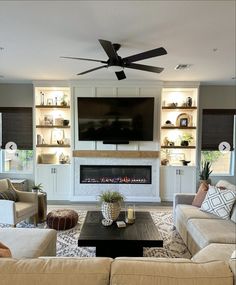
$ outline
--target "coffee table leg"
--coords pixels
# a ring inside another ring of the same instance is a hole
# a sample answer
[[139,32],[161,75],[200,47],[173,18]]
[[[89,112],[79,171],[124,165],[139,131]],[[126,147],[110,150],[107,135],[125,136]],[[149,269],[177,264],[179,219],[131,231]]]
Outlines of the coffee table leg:
[[99,257],[110,257],[112,258],[124,256],[135,257],[142,257],[143,255],[143,247],[138,244],[127,244],[123,241],[124,242],[117,242],[116,244],[112,243],[111,244],[107,243],[97,245],[96,248],[96,256]]

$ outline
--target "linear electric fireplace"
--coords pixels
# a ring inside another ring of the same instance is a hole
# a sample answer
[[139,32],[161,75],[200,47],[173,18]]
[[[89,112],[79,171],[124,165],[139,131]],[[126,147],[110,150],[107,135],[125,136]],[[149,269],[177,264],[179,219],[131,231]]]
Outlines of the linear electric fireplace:
[[100,184],[152,184],[151,178],[152,166],[134,165],[130,166],[120,165],[80,165],[80,183],[95,184],[99,183]]

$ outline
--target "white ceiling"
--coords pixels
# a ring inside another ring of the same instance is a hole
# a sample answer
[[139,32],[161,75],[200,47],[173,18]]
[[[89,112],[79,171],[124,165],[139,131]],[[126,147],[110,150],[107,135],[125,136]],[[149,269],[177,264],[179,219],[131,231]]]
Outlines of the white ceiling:
[[[199,81],[203,84],[235,84],[235,59],[235,1],[220,1],[215,1],[0,1],[0,47],[4,48],[0,53],[0,83],[15,82],[30,82],[34,80],[63,80],[86,79],[116,79],[116,75],[105,68],[82,76],[75,76],[80,72],[100,65],[100,63],[63,59],[59,56],[71,56],[107,60],[107,56],[97,40],[103,39],[122,44],[118,54],[123,57],[162,46],[167,50],[168,54],[163,56],[137,62],[136,63],[157,66],[166,68],[159,74],[129,69],[125,69],[127,79],[159,80],[172,81]],[[178,71],[173,68],[178,64],[193,64],[189,70]]]

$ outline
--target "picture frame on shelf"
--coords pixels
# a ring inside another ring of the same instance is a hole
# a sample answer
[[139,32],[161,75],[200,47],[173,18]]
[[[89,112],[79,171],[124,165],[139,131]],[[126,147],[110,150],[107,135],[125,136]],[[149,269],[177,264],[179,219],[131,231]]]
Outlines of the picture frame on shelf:
[[48,114],[44,116],[44,118],[43,122],[45,126],[53,126],[53,116],[49,114]]
[[47,98],[47,105],[53,105],[53,99],[49,98],[48,100]]
[[188,127],[188,118],[180,118],[180,127]]
[[63,129],[56,129],[58,128],[54,129],[51,132],[51,144],[57,144],[61,145],[64,144],[65,134]]

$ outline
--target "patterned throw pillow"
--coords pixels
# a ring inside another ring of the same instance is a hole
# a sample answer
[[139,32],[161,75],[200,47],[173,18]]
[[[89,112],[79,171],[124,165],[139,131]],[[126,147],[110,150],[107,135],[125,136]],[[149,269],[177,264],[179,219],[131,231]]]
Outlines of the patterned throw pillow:
[[200,209],[203,211],[216,215],[224,219],[229,219],[230,217],[230,213],[232,209],[234,203],[236,199],[236,192],[229,190],[220,190],[219,188],[209,185],[209,189]]
[[6,190],[1,191],[0,189],[0,199],[5,200],[9,200],[17,202],[17,195],[14,190],[8,189]]

